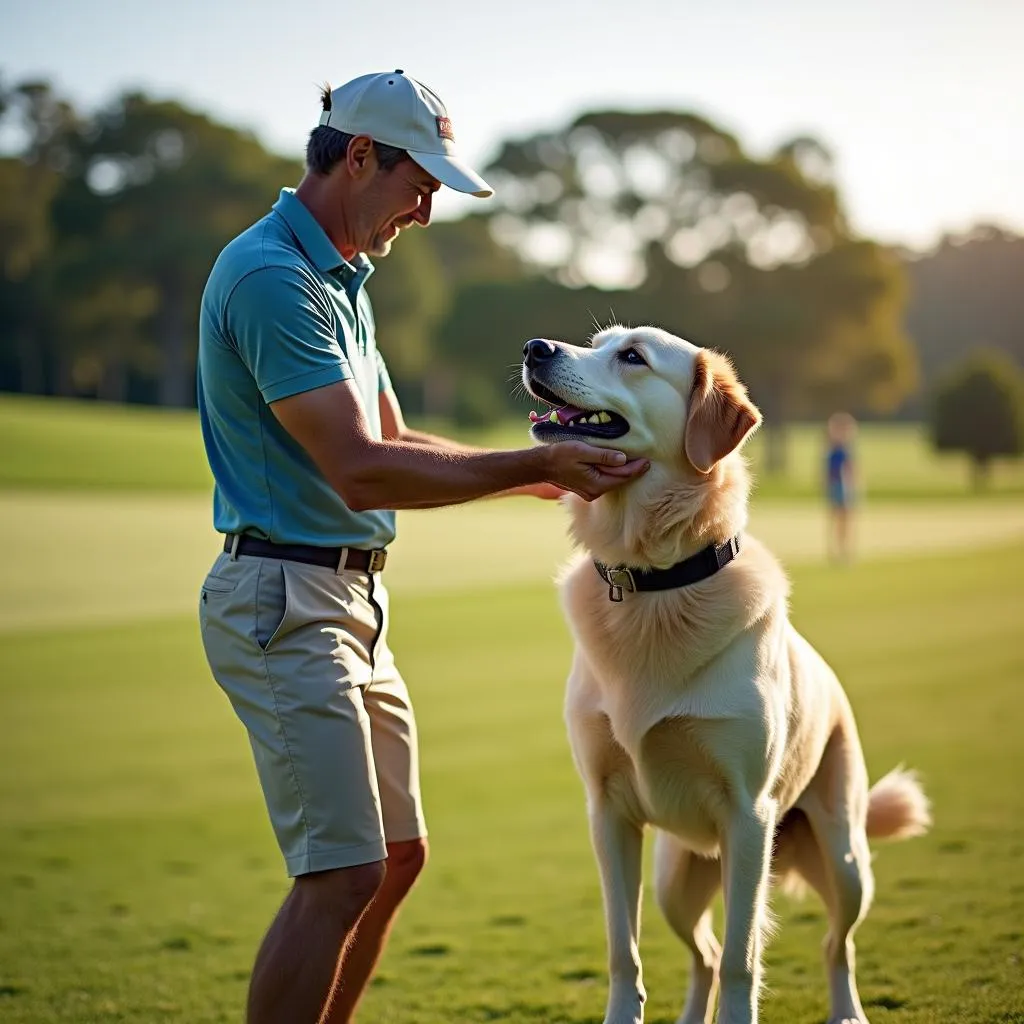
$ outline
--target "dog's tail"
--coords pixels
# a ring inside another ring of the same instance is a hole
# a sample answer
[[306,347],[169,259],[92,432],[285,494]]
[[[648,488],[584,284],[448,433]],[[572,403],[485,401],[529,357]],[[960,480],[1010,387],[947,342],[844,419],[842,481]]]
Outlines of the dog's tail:
[[918,780],[916,773],[900,766],[890,772],[877,782],[870,790],[866,825],[868,837],[874,839],[903,839],[922,834],[927,831],[932,822],[929,802]]

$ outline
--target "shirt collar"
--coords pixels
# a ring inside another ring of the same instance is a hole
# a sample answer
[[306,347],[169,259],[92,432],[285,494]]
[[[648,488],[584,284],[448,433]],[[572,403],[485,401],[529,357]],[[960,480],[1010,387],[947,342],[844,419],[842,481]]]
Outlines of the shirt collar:
[[273,209],[283,217],[303,250],[319,271],[337,274],[346,285],[346,289],[356,293],[373,271],[373,265],[363,253],[357,253],[352,262],[344,259],[314,217],[291,188],[283,188]]

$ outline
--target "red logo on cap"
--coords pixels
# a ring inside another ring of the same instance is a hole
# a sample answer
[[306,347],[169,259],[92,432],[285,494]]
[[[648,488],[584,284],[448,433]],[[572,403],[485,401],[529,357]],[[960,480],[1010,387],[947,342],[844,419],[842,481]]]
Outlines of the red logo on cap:
[[450,117],[436,117],[438,134],[440,138],[455,142],[454,131]]

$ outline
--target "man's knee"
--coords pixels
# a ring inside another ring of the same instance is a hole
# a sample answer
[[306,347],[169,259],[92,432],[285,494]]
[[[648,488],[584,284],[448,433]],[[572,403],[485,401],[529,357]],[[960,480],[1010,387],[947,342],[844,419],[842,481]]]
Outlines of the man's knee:
[[410,889],[423,869],[428,859],[428,843],[425,838],[387,844],[388,856],[386,864],[388,886],[404,892]]
[[385,861],[378,861],[367,864],[312,873],[297,877],[295,881],[295,893],[302,902],[324,910],[341,912],[345,917],[352,912],[361,913],[374,899],[384,882],[386,874]]

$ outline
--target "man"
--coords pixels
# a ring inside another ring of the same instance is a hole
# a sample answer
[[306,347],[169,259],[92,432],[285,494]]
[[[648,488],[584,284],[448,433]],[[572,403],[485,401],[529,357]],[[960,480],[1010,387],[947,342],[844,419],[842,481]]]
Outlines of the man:
[[248,995],[248,1024],[337,1024],[348,1021],[378,959],[394,914],[426,860],[426,832],[420,803],[415,725],[408,694],[387,645],[387,597],[380,576],[395,529],[395,509],[444,506],[507,491],[552,497],[568,489],[592,499],[647,469],[617,453],[575,442],[510,452],[472,449],[407,428],[375,342],[373,317],[364,284],[372,269],[365,254],[384,256],[401,230],[430,222],[432,196],[442,185],[483,197],[492,193],[483,179],[458,159],[448,112],[435,94],[401,71],[362,76],[323,96],[324,111],[307,147],[307,172],[295,192],[285,189],[269,214],[225,247],[211,273],[202,301],[198,393],[203,436],[215,481],[214,520],[226,543],[201,591],[200,617],[207,660],[248,732],[270,817],[293,884],[257,955]]

